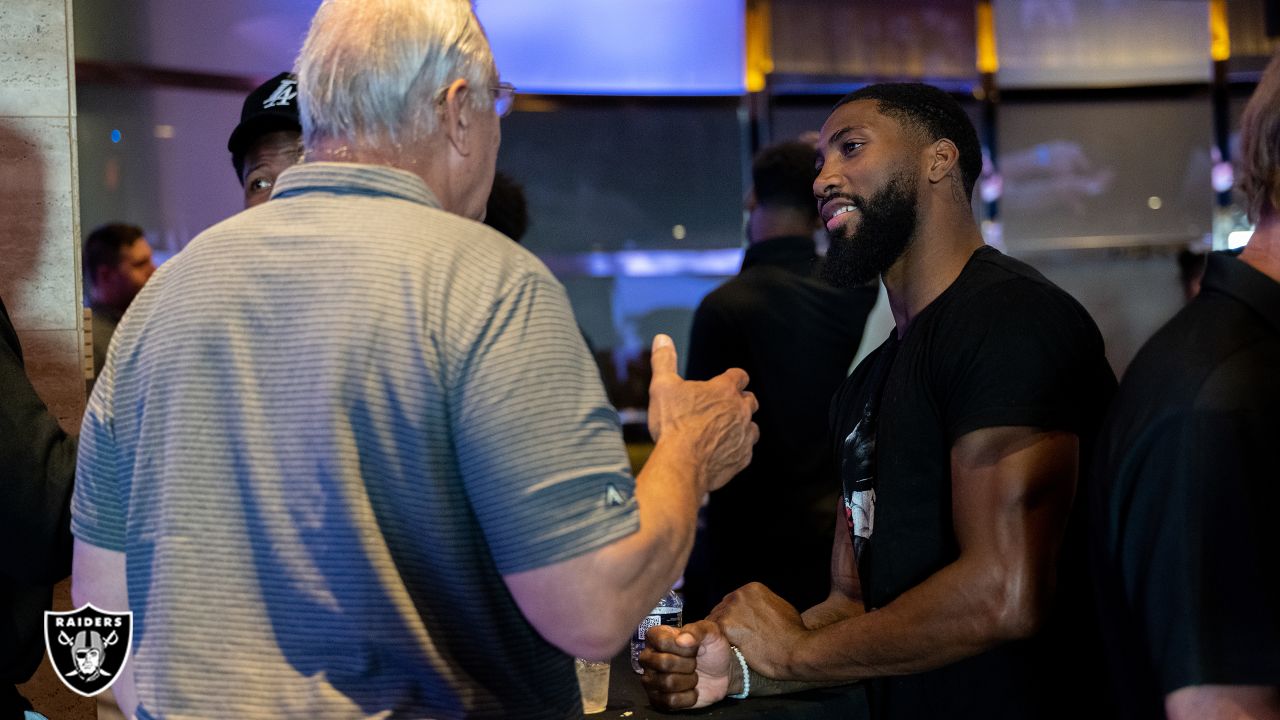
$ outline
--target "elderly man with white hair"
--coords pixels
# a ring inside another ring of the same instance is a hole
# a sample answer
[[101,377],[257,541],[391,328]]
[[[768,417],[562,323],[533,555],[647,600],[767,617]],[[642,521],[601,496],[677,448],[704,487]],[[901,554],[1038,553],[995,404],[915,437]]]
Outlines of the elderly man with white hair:
[[630,477],[617,423],[570,311],[563,288],[532,255],[481,224],[511,88],[500,83],[485,36],[467,0],[326,0],[317,12],[297,65],[306,161],[281,173],[271,201],[210,228],[156,273],[121,325],[85,416],[73,509],[75,601],[135,613],[132,658],[115,690],[125,713],[141,717],[303,717],[566,718],[582,713],[571,656],[608,659],[680,573],[691,546],[698,502],[746,465],[757,433],[746,375],[736,369],[703,384],[679,379],[670,338],[656,339],[650,422],[658,444],[639,478]]

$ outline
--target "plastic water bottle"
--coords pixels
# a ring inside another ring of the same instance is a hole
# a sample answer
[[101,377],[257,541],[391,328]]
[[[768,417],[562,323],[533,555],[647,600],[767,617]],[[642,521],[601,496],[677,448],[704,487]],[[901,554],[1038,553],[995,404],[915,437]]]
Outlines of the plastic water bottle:
[[657,606],[640,622],[631,640],[631,664],[633,669],[637,674],[643,671],[637,659],[644,648],[646,631],[650,628],[659,625],[666,625],[677,627],[682,626],[682,616],[683,602],[674,590],[670,590],[659,602]]

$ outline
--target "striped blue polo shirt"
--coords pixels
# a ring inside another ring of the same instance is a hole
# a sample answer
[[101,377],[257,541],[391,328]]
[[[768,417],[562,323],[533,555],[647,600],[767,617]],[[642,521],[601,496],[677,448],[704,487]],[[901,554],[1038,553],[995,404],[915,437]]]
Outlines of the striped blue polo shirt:
[[534,256],[484,225],[446,213],[418,176],[387,167],[309,162],[281,174],[273,200],[208,229],[154,274],[118,328],[83,422],[72,528],[79,540],[126,554],[128,597],[136,618],[132,659],[142,717],[274,718],[563,718],[581,715],[572,660],[541,638],[525,620],[500,578],[588,553],[638,530],[638,514],[618,424],[560,285]]

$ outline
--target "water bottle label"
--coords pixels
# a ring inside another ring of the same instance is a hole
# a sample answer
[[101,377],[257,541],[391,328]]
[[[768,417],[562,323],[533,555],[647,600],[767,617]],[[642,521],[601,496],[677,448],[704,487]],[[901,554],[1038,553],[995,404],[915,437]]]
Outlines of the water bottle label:
[[641,620],[633,637],[633,641],[643,644],[647,629],[654,626],[663,625],[678,627],[682,625],[682,610],[673,608],[671,612],[659,614],[655,613],[650,614]]
[[641,620],[632,636],[631,645],[631,663],[633,670],[637,673],[641,673],[642,669],[639,663],[638,658],[645,645],[645,637],[647,629],[660,625],[668,625],[678,627],[682,624],[682,609],[678,607],[663,607],[661,612],[651,613]]

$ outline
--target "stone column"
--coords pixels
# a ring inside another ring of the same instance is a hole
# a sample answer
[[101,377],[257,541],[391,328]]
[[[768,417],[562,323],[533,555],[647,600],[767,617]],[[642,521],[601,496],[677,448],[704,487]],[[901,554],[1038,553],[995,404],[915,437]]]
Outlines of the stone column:
[[22,341],[29,377],[66,429],[76,431],[85,404],[83,360],[84,348],[80,274],[74,66],[71,54],[71,0],[6,0],[0,4],[0,269],[0,291]]
[[[76,122],[71,0],[3,0],[0,4],[0,291],[21,339],[28,373],[38,391],[65,428],[76,432],[85,403],[83,321],[80,280]],[[96,717],[93,702],[68,691],[52,673],[47,661],[22,691],[42,713],[54,718],[86,719]],[[65,609],[70,604],[65,580],[55,592],[55,606]]]

